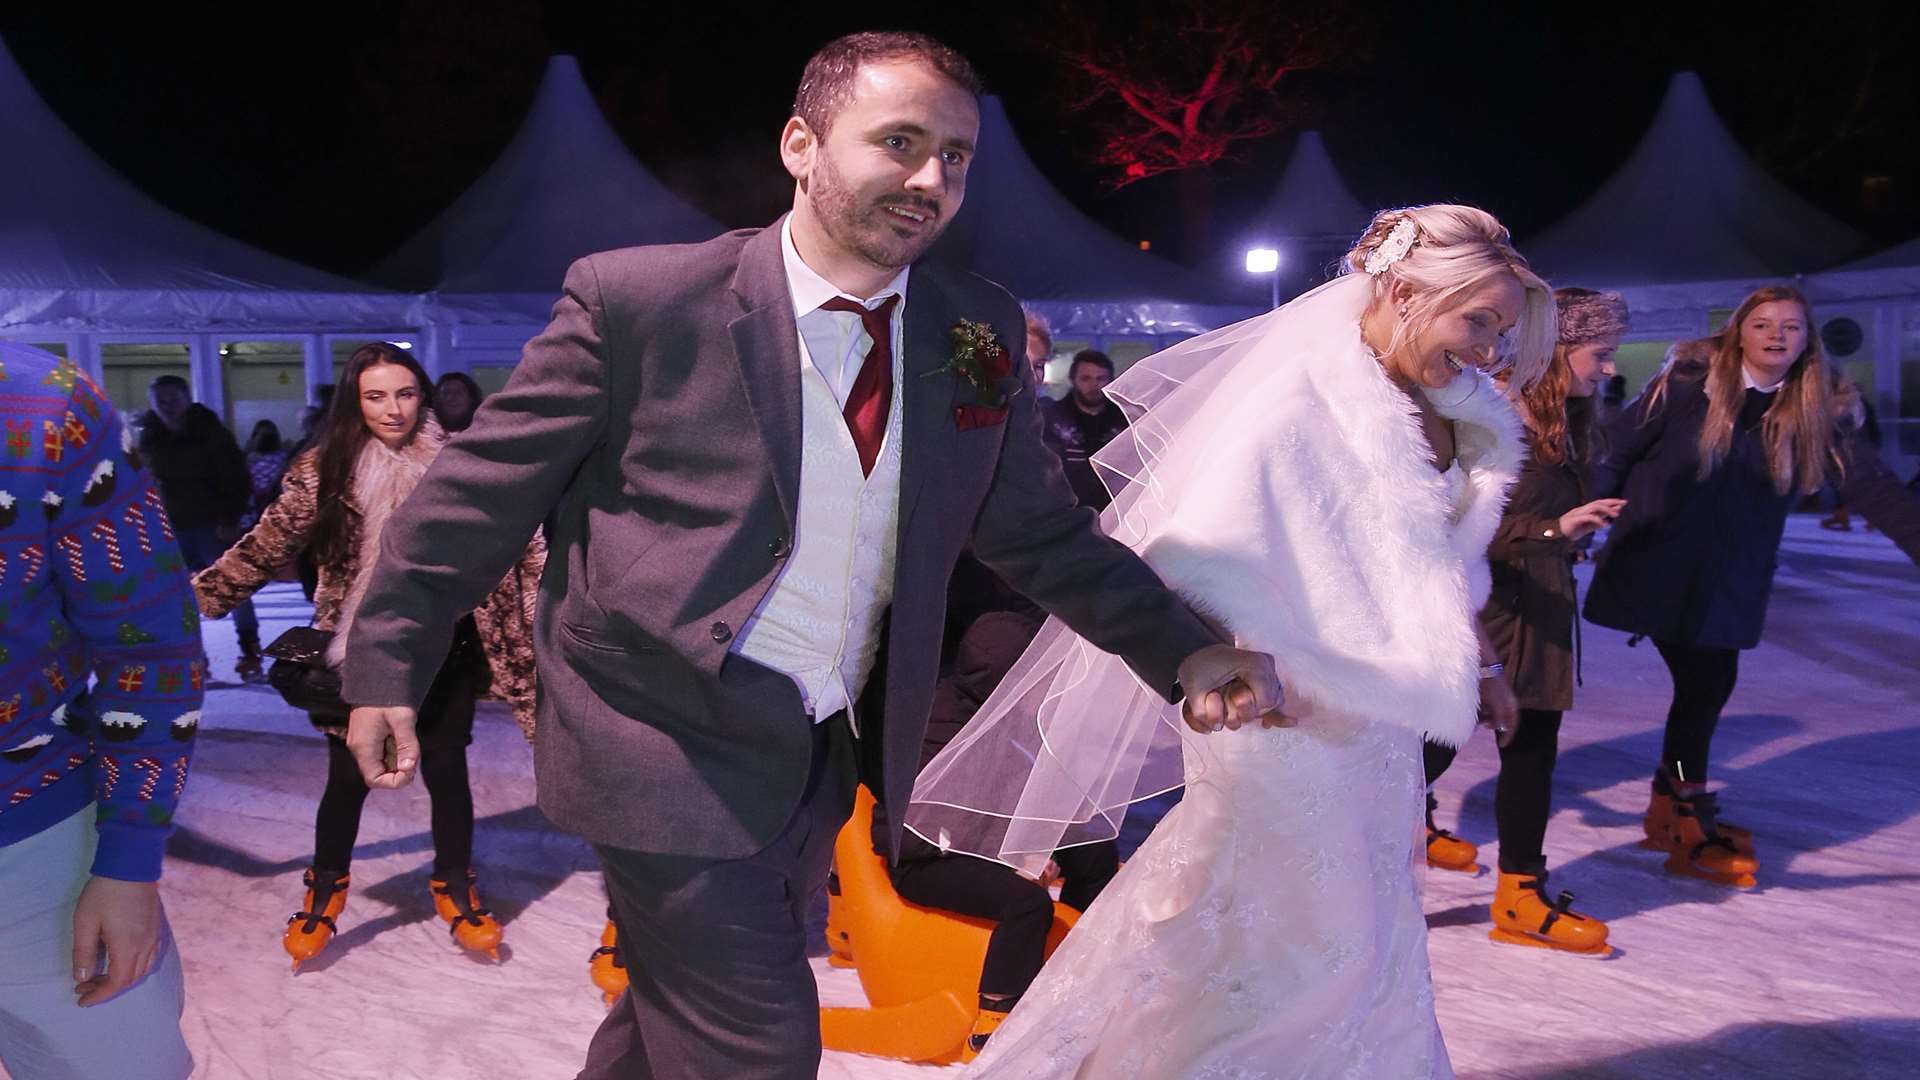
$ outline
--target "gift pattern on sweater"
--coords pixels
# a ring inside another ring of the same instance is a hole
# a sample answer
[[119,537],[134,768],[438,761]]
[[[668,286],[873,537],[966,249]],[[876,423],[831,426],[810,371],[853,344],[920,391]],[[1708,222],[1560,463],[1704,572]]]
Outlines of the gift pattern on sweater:
[[96,802],[100,835],[93,874],[130,881],[156,881],[176,806],[187,779],[207,675],[197,611],[169,519],[141,455],[105,396],[73,363],[24,346],[0,343],[0,416],[8,435],[0,451],[0,847],[26,838]]

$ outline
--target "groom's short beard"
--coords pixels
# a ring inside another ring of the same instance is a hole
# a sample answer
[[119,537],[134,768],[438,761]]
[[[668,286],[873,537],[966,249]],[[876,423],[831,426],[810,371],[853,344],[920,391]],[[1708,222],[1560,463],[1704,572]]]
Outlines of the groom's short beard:
[[[865,206],[858,203],[859,195],[845,185],[831,163],[823,158],[808,190],[816,218],[830,237],[857,256],[875,266],[894,269],[910,265],[921,257],[944,231],[945,217],[936,203],[903,193],[884,196]],[[903,238],[893,233],[886,223],[884,206],[888,203],[912,207],[934,215],[933,226],[920,238]],[[862,211],[872,214],[872,225],[863,228]]]

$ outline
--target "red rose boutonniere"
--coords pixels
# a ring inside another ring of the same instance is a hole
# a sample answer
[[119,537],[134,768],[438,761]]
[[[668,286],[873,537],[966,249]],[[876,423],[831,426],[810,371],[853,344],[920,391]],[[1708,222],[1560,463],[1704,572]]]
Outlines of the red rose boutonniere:
[[1021,383],[1013,375],[1012,360],[989,324],[961,318],[949,331],[955,349],[942,367],[928,373],[929,376],[952,373],[959,376],[974,388],[979,404],[993,410],[1006,410],[1010,398],[1021,390]]

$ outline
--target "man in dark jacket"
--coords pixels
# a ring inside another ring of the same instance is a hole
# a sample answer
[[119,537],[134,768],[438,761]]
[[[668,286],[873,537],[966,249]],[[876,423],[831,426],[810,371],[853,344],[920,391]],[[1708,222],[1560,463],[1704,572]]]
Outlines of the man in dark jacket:
[[1102,512],[1113,498],[1092,465],[1091,457],[1128,426],[1123,411],[1106,396],[1105,388],[1114,376],[1114,364],[1105,353],[1090,348],[1075,353],[1070,366],[1070,393],[1062,399],[1041,402],[1044,441],[1062,460],[1064,471],[1080,505]]
[[[189,571],[196,572],[212,564],[238,536],[240,519],[249,508],[251,482],[245,458],[235,438],[213,411],[193,401],[187,382],[175,374],[156,377],[149,386],[150,410],[139,417],[139,450],[151,469]],[[235,670],[249,682],[262,678],[258,620],[251,600],[238,605],[232,612],[241,650]]]

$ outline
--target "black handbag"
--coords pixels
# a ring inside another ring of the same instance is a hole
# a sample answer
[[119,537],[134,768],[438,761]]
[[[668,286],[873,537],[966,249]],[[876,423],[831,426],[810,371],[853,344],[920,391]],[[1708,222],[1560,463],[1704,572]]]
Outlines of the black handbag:
[[288,704],[318,718],[345,721],[352,709],[341,697],[342,682],[339,673],[326,666],[326,654],[333,636],[332,632],[308,626],[289,629],[261,651],[274,660],[268,672],[268,681]]

